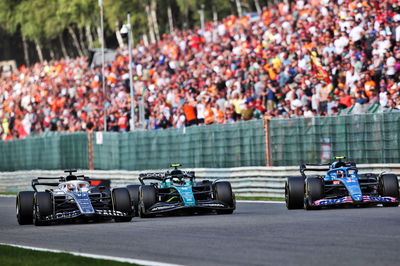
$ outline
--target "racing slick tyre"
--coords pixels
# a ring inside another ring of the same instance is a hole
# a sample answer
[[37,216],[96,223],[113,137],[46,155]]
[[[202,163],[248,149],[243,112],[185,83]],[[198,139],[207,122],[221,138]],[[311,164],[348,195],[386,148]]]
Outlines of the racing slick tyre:
[[34,191],[22,191],[18,193],[16,200],[16,212],[17,220],[20,225],[25,225],[34,223],[33,222],[33,211],[34,195]]
[[140,194],[139,199],[140,197],[139,210],[139,216],[142,218],[149,218],[155,216],[150,214],[146,214],[146,213],[150,207],[156,203],[157,193],[156,194],[156,189],[154,186],[150,185],[142,185],[140,188]]
[[34,196],[33,219],[33,223],[37,226],[47,225],[51,223],[50,222],[44,220],[45,217],[52,214],[53,212],[53,203],[51,194],[48,192],[36,192]]
[[[132,212],[132,208],[130,195],[128,189],[124,188],[116,188],[112,190],[112,194],[113,200],[114,210],[117,211],[129,214],[133,213]],[[114,217],[115,222],[129,222],[132,220],[132,216],[127,216],[129,217],[124,216],[126,217]]]
[[304,206],[306,210],[315,210],[320,208],[316,206],[312,206],[312,203],[315,201],[323,198],[325,193],[324,192],[324,183],[323,179],[316,177],[310,177],[305,180],[305,193]]
[[138,216],[139,197],[139,191],[140,185],[128,185],[127,188],[129,192],[131,201],[134,208],[134,215],[137,216]]
[[232,191],[231,185],[229,182],[223,181],[221,182],[216,182],[214,188],[215,197],[217,200],[230,207],[233,208],[233,209],[220,209],[216,210],[217,214],[231,214],[233,213],[235,203],[234,198]]
[[285,197],[286,205],[287,209],[303,209],[304,205],[304,177],[300,176],[295,176],[293,177],[288,177],[288,178],[285,184]]
[[[385,174],[380,177],[379,182],[379,192],[382,197],[393,197],[399,200],[399,190],[398,179],[396,175],[394,174]],[[385,207],[395,207],[399,206],[399,202],[391,202],[389,203],[383,203],[382,205]]]

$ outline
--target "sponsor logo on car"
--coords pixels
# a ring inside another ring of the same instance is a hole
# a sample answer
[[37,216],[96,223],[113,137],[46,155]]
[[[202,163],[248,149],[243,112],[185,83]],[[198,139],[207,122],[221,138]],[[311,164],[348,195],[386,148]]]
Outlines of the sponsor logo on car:
[[111,210],[96,210],[96,214],[102,215],[105,216],[127,216],[127,214],[119,211]]
[[337,204],[342,203],[344,202],[346,198],[341,198],[337,199],[332,199],[320,200],[314,203],[315,204],[318,206],[318,205],[322,205]]
[[64,219],[68,219],[77,217],[81,215],[81,212],[78,210],[74,211],[68,212],[57,213],[53,215],[46,216],[44,219],[45,220],[51,221],[52,220]]
[[204,203],[206,204],[201,204],[202,206],[215,207],[224,207],[224,205],[223,204],[215,203]]
[[151,211],[155,211],[167,209],[173,208],[176,206],[158,206],[160,207],[155,207],[151,209]]
[[371,201],[382,202],[392,202],[393,200],[391,198],[387,197],[379,197],[369,196],[369,198]]

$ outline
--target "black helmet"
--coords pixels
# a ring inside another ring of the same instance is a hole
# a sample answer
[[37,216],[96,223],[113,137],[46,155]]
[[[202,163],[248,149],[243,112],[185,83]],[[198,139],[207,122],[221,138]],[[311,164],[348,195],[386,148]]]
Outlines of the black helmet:
[[181,175],[182,173],[182,171],[178,169],[175,169],[171,171],[171,175],[174,176]]

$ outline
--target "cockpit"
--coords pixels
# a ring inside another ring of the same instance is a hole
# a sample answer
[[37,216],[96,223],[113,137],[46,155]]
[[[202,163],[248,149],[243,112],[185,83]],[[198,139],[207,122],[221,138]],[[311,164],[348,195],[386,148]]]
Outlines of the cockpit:
[[338,169],[332,170],[328,172],[328,178],[340,178],[351,177],[357,174],[357,169],[355,168],[342,168]]
[[58,186],[60,190],[64,191],[65,192],[88,192],[90,188],[90,184],[88,182],[79,180],[72,180],[74,181],[70,181],[62,183]]

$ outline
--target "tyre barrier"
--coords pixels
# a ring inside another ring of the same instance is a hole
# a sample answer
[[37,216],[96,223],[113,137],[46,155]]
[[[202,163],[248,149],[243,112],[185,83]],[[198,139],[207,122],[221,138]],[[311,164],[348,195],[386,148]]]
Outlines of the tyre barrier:
[[[233,190],[237,196],[250,197],[260,197],[283,198],[285,191],[285,181],[288,176],[299,176],[299,166],[291,166],[289,167],[249,167],[227,168],[205,168],[181,169],[188,171],[195,171],[197,179],[205,179],[214,180],[219,179],[231,182]],[[63,170],[34,170],[28,171],[0,172],[0,192],[17,192],[23,190],[30,189],[31,180],[40,176],[58,176],[63,175]],[[77,174],[83,174],[89,177],[99,179],[111,179],[111,187],[119,187],[134,184],[139,184],[138,177],[139,173],[150,172],[162,172],[169,169],[164,169],[160,170],[136,171],[108,170],[79,170]],[[385,172],[400,175],[400,164],[364,164],[357,166],[360,173],[372,172],[377,173]],[[325,174],[323,172],[318,174]]]

